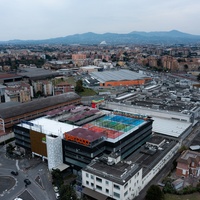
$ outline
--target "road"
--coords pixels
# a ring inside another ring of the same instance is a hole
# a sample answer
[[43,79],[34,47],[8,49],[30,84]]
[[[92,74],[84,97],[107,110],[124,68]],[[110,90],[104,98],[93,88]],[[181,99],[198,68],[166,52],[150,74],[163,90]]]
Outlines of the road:
[[[50,179],[50,175],[47,166],[47,164],[43,162],[39,159],[23,159],[18,161],[13,159],[7,158],[5,155],[5,146],[0,146],[0,179],[2,177],[1,176],[6,177],[13,177],[15,181],[15,182],[14,186],[10,189],[2,191],[0,190],[0,200],[12,200],[16,198],[17,197],[24,197],[24,199],[29,200],[54,200],[56,199],[52,184]],[[31,184],[26,187],[25,186],[24,179],[25,179],[28,178],[31,182]],[[17,171],[20,173],[16,176],[11,175],[11,171]],[[37,183],[36,178],[39,176],[43,187]],[[29,166],[29,168],[25,170],[25,166]]]

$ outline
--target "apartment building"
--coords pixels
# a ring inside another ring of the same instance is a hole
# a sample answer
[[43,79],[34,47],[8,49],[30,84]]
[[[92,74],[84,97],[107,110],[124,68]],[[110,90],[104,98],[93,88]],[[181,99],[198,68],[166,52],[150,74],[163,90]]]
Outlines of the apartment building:
[[180,143],[174,140],[168,140],[162,137],[152,136],[145,145],[143,145],[135,152],[125,159],[121,159],[120,154],[113,153],[109,155],[104,155],[100,157],[95,158],[89,165],[82,169],[82,178],[83,194],[92,198],[97,199],[103,200],[107,199],[126,200],[134,199],[141,191],[156,175],[176,153],[180,147]]

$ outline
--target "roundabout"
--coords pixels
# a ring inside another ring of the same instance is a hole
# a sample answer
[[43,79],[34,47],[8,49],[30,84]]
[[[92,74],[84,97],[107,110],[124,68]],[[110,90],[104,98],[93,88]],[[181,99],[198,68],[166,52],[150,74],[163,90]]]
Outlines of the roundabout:
[[13,188],[15,186],[16,182],[15,178],[14,178],[10,176],[0,176],[0,195],[1,195]]

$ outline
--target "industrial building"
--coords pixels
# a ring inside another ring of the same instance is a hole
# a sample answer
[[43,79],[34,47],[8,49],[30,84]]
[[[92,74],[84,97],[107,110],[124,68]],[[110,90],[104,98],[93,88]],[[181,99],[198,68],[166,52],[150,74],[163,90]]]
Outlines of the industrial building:
[[151,80],[151,78],[142,74],[138,73],[128,70],[103,70],[105,71],[97,72],[92,72],[91,71],[90,76],[98,81],[100,85],[98,86],[107,87],[123,86],[138,85],[144,85],[147,81]]
[[0,109],[0,119],[1,123],[0,126],[0,130],[6,132],[6,129],[10,129],[13,125],[21,122],[21,120],[28,120],[36,118],[42,116],[48,111],[50,111],[54,109],[58,109],[65,106],[71,105],[75,105],[80,104],[80,96],[73,92],[69,92],[69,93],[49,97],[45,98],[39,98],[39,99],[28,102],[23,103],[11,104],[4,103],[4,104]]

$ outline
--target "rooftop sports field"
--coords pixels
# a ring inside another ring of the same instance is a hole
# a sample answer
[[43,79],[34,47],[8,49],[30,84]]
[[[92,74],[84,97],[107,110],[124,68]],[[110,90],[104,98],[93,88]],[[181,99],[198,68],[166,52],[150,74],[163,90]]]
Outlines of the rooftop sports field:
[[86,128],[95,132],[102,133],[103,133],[109,138],[110,138],[114,139],[127,132],[133,129],[143,123],[144,121],[143,119],[139,119],[133,118],[117,115],[107,115],[103,117],[93,121],[92,122],[85,125],[83,126]]

